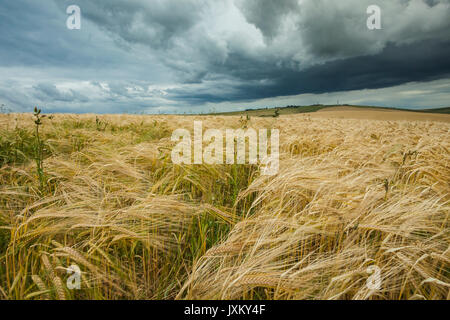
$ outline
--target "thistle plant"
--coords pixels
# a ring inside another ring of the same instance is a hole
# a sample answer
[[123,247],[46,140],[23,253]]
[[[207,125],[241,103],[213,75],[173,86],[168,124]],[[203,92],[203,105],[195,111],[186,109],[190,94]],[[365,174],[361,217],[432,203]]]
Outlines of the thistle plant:
[[35,154],[34,159],[36,163],[37,176],[38,176],[41,191],[43,190],[46,183],[45,178],[43,167],[43,158],[44,144],[40,136],[39,128],[42,124],[42,119],[46,117],[46,115],[41,115],[41,109],[35,107],[33,117],[34,115],[35,131]]

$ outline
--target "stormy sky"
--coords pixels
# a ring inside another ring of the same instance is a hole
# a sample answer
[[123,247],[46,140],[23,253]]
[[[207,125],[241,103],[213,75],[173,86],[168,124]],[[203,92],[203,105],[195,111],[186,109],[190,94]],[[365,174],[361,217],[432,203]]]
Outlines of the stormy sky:
[[[255,107],[342,103],[417,108],[450,107],[450,0],[125,0],[0,0],[0,103],[15,111],[30,111],[35,104],[48,112],[103,113],[182,113],[237,110]],[[81,30],[69,30],[66,26],[67,15],[66,10],[70,4],[81,8]],[[382,30],[369,30],[366,22],[370,15],[366,12],[368,5],[377,5],[381,10]]]

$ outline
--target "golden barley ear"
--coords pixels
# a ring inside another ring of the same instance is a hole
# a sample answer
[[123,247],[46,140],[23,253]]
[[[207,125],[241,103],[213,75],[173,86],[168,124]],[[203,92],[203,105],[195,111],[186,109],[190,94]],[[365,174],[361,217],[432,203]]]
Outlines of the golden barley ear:
[[[49,291],[45,284],[42,280],[38,275],[32,275],[31,277],[33,282],[35,283],[38,288],[40,292],[44,292]],[[49,293],[43,293],[42,296],[45,300],[49,300],[50,298],[51,297],[47,294]]]
[[55,271],[48,258],[46,254],[41,255],[41,259],[45,268],[48,273],[51,280],[54,286],[57,299],[60,300],[66,300],[65,290],[64,289],[63,284],[60,278],[56,275]]

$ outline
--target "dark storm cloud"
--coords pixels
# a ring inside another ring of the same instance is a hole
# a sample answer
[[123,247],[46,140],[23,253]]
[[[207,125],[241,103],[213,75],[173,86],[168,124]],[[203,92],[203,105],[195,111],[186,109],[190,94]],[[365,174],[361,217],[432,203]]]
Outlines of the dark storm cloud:
[[281,23],[286,16],[293,12],[298,12],[300,9],[298,0],[280,0],[276,1],[268,0],[239,0],[237,4],[246,18],[248,22],[254,24],[259,29],[260,29],[264,36],[270,39],[274,38],[279,32]]
[[[415,81],[427,81],[449,78],[450,30],[450,0],[281,0],[277,1],[263,0],[153,0],[105,1],[79,0],[45,1],[17,0],[4,2],[0,11],[0,99],[18,110],[24,110],[34,103],[45,104],[50,110],[63,110],[65,104],[70,111],[110,112],[168,110],[227,101],[247,101],[281,96],[391,87]],[[82,29],[74,31],[65,27],[67,5],[80,5],[82,13]],[[370,30],[366,27],[367,7],[372,4],[378,4],[382,11],[382,30]]]
[[[413,81],[430,81],[443,78],[448,78],[450,74],[450,42],[429,41],[398,47],[392,44],[388,45],[382,53],[376,55],[359,57],[330,62],[301,71],[294,71],[289,69],[273,70],[266,73],[260,70],[259,77],[272,80],[267,84],[261,83],[248,85],[242,84],[237,86],[233,97],[235,100],[258,99],[276,96],[292,95],[306,93],[321,93],[351,90],[372,89],[394,86]],[[245,74],[239,72],[238,76],[244,78]],[[227,96],[223,96],[222,100],[228,100]],[[256,64],[254,69],[259,69]],[[261,70],[265,70],[261,64]]]
[[41,83],[33,87],[35,90],[34,96],[38,99],[43,100],[50,99],[54,101],[63,102],[88,102],[89,100],[87,97],[80,93],[75,91],[76,90],[70,89],[65,92],[58,89],[55,85],[46,83]]
[[[308,1],[286,0],[278,1],[258,0],[235,1],[246,22],[256,27],[270,42],[256,48],[256,54],[246,46],[245,41],[258,41],[250,36],[244,41],[218,33],[216,37],[211,37],[202,26],[206,15],[211,14],[211,6],[207,6],[205,1],[155,1],[150,5],[143,1],[111,1],[107,4],[88,1],[81,1],[86,16],[95,23],[108,30],[127,43],[141,43],[154,50],[164,49],[160,52],[161,61],[180,74],[185,83],[199,83],[211,76],[220,75],[237,79],[236,84],[241,85],[239,80],[266,80],[274,85],[270,91],[275,95],[273,88],[280,88],[279,95],[289,91],[292,86],[282,89],[287,83],[286,79],[301,84],[299,94],[303,89],[315,92],[332,89],[331,85],[313,87],[321,81],[314,81],[316,69],[323,76],[323,63],[333,69],[345,69],[354,62],[345,60],[363,56],[363,61],[370,63],[385,59],[400,64],[397,66],[382,64],[372,68],[361,63],[361,71],[353,70],[349,78],[334,86],[344,90],[349,89],[356,77],[368,78],[360,86],[379,87],[383,80],[365,75],[366,70],[373,69],[378,71],[388,65],[386,72],[390,77],[385,80],[387,85],[416,80],[414,69],[409,80],[403,64],[416,65],[428,60],[413,52],[421,52],[421,45],[427,40],[440,42],[450,39],[450,10],[447,1],[378,1],[383,11],[384,30],[370,31],[366,26],[366,9],[373,1],[360,0],[342,1],[328,1],[320,0]],[[425,63],[429,68],[420,73],[427,77],[447,76],[447,70]],[[411,51],[409,62],[394,57]],[[342,78],[341,74],[332,75],[330,71],[327,78]],[[203,95],[206,101],[210,101],[210,95]],[[433,45],[434,49],[439,50],[439,45]],[[369,79],[376,80],[371,86]],[[343,83],[348,83],[350,87],[346,88]],[[229,24],[237,23],[230,19]],[[217,1],[222,4],[228,1]],[[396,70],[402,73],[395,75]],[[395,47],[395,52],[389,48]]]
[[219,102],[232,100],[241,101],[307,93],[322,94],[320,93],[354,90],[383,88],[415,81],[430,81],[450,77],[450,41],[446,42],[428,40],[414,44],[398,46],[390,44],[379,54],[329,62],[300,71],[285,67],[269,66],[265,63],[251,61],[243,57],[236,56],[223,66],[224,72],[229,69],[229,74],[238,79],[230,91],[213,95],[207,92],[182,88],[169,91],[173,98],[182,101],[199,102],[204,101]]
[[[134,43],[147,44],[153,47],[161,47],[166,48],[174,36],[178,37],[191,28],[200,18],[200,13],[210,1],[186,0],[181,1],[167,0],[164,1],[120,0],[96,1],[86,0],[79,0],[75,3],[82,8],[83,16],[89,20],[93,21],[103,29],[111,33],[116,39],[120,39],[130,43]],[[57,3],[61,10],[65,10],[68,5],[74,3],[74,1],[58,1]]]

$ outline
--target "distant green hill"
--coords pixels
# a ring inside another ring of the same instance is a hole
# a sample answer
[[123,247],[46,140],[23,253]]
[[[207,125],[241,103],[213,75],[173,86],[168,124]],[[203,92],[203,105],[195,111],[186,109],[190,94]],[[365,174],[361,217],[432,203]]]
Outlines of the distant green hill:
[[232,112],[216,113],[213,114],[217,115],[223,115],[236,116],[247,115],[257,117],[271,117],[275,116],[276,109],[279,115],[283,115],[305,113],[309,113],[316,112],[323,109],[342,106],[346,106],[358,108],[365,108],[387,110],[430,113],[450,114],[450,107],[445,108],[429,109],[422,109],[418,110],[406,109],[372,106],[350,105],[311,105],[307,106],[289,106],[278,108],[269,108],[249,109],[241,111]]
[[446,108],[431,109],[425,110],[421,110],[418,112],[435,113],[446,114],[450,114],[450,107],[448,107]]

